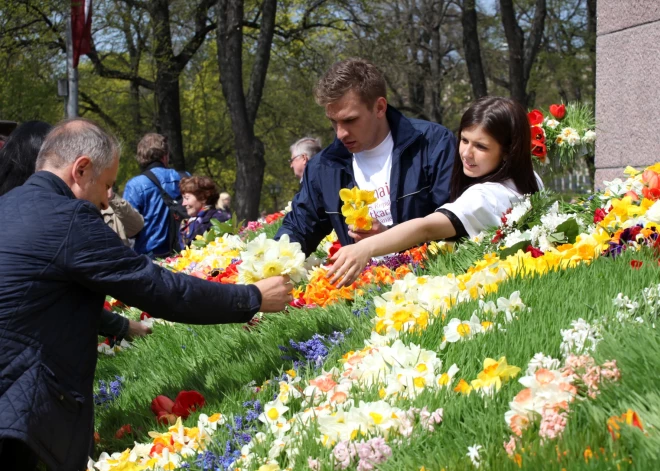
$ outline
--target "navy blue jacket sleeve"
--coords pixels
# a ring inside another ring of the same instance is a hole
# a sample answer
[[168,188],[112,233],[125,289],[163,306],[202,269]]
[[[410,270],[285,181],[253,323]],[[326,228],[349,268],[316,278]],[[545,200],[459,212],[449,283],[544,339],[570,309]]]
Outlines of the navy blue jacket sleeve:
[[59,259],[68,274],[77,282],[93,291],[116,298],[129,305],[142,309],[153,316],[176,322],[195,324],[241,323],[249,320],[259,310],[261,303],[261,293],[255,285],[230,285],[211,282],[182,274],[173,273],[153,263],[147,256],[139,255],[124,245],[119,238],[103,221],[98,210],[87,202],[81,202],[72,221],[68,237],[61,250]]
[[129,325],[129,320],[121,315],[111,312],[103,308],[100,320],[99,329],[99,335],[106,336],[113,336],[121,338],[125,337],[128,331]]
[[274,239],[279,240],[282,235],[287,234],[292,242],[299,242],[304,253],[308,256],[315,251],[322,239],[332,231],[332,225],[322,204],[321,191],[314,183],[317,176],[316,170],[309,163],[305,170],[301,189],[295,196],[292,202],[292,210],[285,217],[281,226]]
[[436,209],[449,201],[450,182],[456,151],[456,141],[454,135],[448,130],[443,128],[445,132],[441,134],[434,133],[434,140],[430,142],[429,151],[429,160],[432,164],[432,169],[431,196]]

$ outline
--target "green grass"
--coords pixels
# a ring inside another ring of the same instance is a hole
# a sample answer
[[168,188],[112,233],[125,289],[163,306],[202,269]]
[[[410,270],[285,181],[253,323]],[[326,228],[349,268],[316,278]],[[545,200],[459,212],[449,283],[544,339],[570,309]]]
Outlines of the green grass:
[[[326,369],[336,365],[343,352],[361,348],[372,327],[369,317],[356,317],[352,311],[379,292],[373,289],[354,306],[342,303],[324,309],[294,310],[287,314],[270,315],[250,333],[237,326],[155,326],[153,336],[136,341],[135,348],[99,360],[97,379],[111,380],[117,374],[126,378],[123,392],[115,402],[96,410],[96,427],[103,440],[97,451],[118,451],[132,446],[132,441],[149,442],[148,430],[165,430],[157,424],[149,407],[152,399],[161,393],[174,398],[180,390],[196,389],[205,396],[207,403],[202,412],[241,413],[243,401],[259,398],[263,403],[272,400],[272,387],[256,394],[244,386],[253,381],[259,384],[291,367],[291,362],[282,360],[278,345],[287,345],[289,340],[307,340],[315,334],[352,329],[343,344],[332,350],[325,364]],[[617,358],[622,375],[620,383],[606,387],[597,399],[574,402],[564,436],[541,447],[537,437],[525,445],[523,469],[617,469],[616,461],[625,458],[620,469],[651,469],[658,459],[660,415],[660,334],[648,323],[620,326],[611,322],[595,356],[601,360]],[[486,300],[520,291],[524,303],[533,309],[505,327],[506,331],[493,331],[440,350],[443,323],[437,322],[421,333],[403,335],[403,341],[434,350],[443,361],[443,371],[455,362],[461,369],[456,378],[474,379],[481,369],[484,358],[506,356],[508,363],[524,369],[537,351],[559,358],[560,330],[569,328],[571,321],[580,318],[590,321],[615,313],[611,300],[620,292],[632,297],[660,280],[655,257],[649,250],[634,254],[629,252],[616,260],[601,257],[592,264],[533,278],[514,278],[500,285],[499,293],[489,295]],[[472,469],[466,447],[476,444],[482,445],[483,469],[519,469],[507,456],[502,446],[511,434],[503,418],[509,402],[522,388],[516,378],[503,386],[494,398],[483,398],[479,395],[461,396],[451,391],[425,392],[413,401],[401,401],[395,405],[405,410],[410,405],[444,408],[444,423],[433,433],[416,431],[404,446],[393,445],[393,456],[378,469]],[[625,430],[621,438],[614,443],[606,429],[606,418],[625,412],[629,407],[638,411],[650,436],[646,437],[638,430]],[[432,275],[463,271],[473,258],[469,253],[443,255],[427,264]],[[301,455],[319,456],[326,469],[332,469],[329,451],[310,441],[303,444]],[[455,306],[446,316],[467,319],[477,307],[476,301]],[[113,437],[116,430],[128,422],[136,431],[136,436],[118,440]],[[582,455],[587,446],[594,450],[604,447],[607,455],[586,463]],[[567,453],[568,464],[558,464],[556,446]],[[632,270],[629,263],[632,258],[645,261],[641,269]],[[299,459],[295,469],[307,469],[306,459]],[[364,400],[378,400],[374,392],[365,392]],[[185,423],[192,427],[198,414],[194,414]],[[219,441],[227,438],[226,432],[216,434]],[[320,371],[308,370],[309,378]]]

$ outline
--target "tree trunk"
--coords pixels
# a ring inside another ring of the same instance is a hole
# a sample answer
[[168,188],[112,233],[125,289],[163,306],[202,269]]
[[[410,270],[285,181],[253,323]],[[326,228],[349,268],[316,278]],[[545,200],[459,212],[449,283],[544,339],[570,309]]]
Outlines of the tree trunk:
[[251,73],[247,97],[243,88],[243,64],[242,60],[243,40],[242,28],[244,12],[243,0],[218,0],[216,14],[218,22],[217,37],[218,62],[220,70],[220,81],[232,124],[236,154],[237,171],[234,197],[235,209],[239,219],[256,220],[259,215],[259,205],[265,167],[263,143],[254,135],[254,126],[262,94],[269,62],[273,37],[277,4],[276,0],[263,0],[261,13],[262,21],[256,48],[254,64]]
[[481,56],[477,22],[477,16],[475,0],[464,0],[462,7],[462,17],[461,15],[463,38],[463,45],[466,64],[472,87],[473,95],[475,99],[488,95],[486,78],[485,77]]
[[517,100],[524,106],[532,105],[532,95],[528,95],[526,90],[532,67],[539,51],[543,34],[546,11],[546,0],[535,0],[535,11],[529,36],[526,40],[522,29],[519,25],[515,15],[513,0],[500,0],[501,15],[509,52],[509,80],[511,97]]
[[165,70],[158,70],[156,81],[156,93],[158,120],[160,125],[161,133],[167,137],[169,148],[169,158],[170,166],[181,171],[187,170],[184,156],[182,136],[182,125],[180,109],[180,91],[178,78],[178,74]]
[[158,119],[161,131],[168,139],[170,154],[169,158],[171,166],[178,170],[185,170],[185,162],[182,139],[180,106],[179,75],[174,69],[175,60],[173,52],[168,0],[154,0],[151,4],[151,16],[153,24],[154,57],[156,64],[156,95]]

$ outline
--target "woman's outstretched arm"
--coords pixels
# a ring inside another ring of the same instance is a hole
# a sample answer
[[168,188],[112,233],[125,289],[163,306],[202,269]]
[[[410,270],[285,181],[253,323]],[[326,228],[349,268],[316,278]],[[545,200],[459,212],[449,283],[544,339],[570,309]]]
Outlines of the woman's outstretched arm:
[[332,276],[331,283],[339,282],[338,286],[350,285],[360,274],[371,258],[401,251],[419,244],[432,240],[446,239],[455,235],[456,231],[448,217],[438,211],[423,218],[413,219],[400,224],[384,232],[362,240],[355,244],[342,247],[330,260],[334,263],[328,272],[327,277]]

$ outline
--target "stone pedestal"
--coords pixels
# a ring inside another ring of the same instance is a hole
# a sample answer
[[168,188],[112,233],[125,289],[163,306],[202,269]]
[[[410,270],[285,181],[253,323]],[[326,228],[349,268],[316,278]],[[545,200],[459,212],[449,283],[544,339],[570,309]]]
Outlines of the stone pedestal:
[[624,176],[622,172],[627,164],[639,168],[660,161],[660,0],[599,0],[597,4],[596,107],[597,136],[595,157],[596,173],[595,178],[596,188],[602,187],[602,181]]

